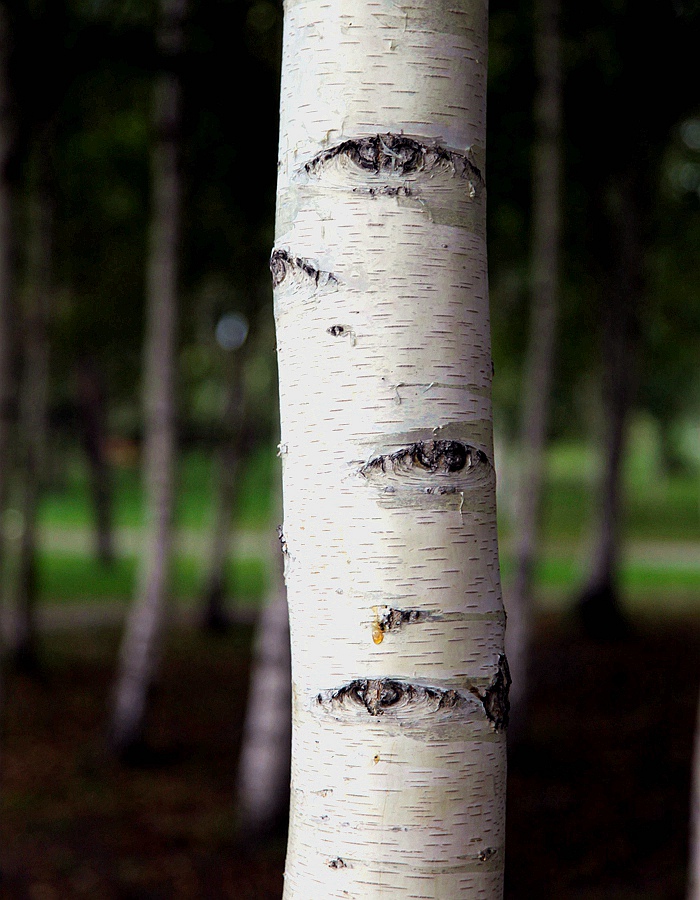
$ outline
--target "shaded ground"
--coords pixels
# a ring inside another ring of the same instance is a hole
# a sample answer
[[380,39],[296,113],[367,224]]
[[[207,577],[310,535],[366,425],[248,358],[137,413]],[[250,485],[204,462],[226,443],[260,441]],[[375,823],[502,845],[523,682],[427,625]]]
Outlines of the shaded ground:
[[[104,718],[117,645],[117,631],[106,629],[46,635],[47,679],[39,684],[19,677],[10,679],[3,765],[0,853],[2,897],[35,900],[86,898],[99,900],[155,900],[177,898],[280,900],[284,844],[280,837],[252,855],[236,845],[234,798],[235,768],[245,696],[251,627],[242,625],[225,637],[206,639],[182,630],[171,637],[162,683],[156,695],[150,740],[155,752],[144,768],[122,770],[102,755]],[[623,644],[593,645],[566,624],[542,621],[537,644],[537,686],[530,741],[512,761],[509,791],[507,900],[597,898],[682,898],[685,878],[687,802],[693,721],[700,670],[700,628],[691,620],[639,625],[635,637]]]

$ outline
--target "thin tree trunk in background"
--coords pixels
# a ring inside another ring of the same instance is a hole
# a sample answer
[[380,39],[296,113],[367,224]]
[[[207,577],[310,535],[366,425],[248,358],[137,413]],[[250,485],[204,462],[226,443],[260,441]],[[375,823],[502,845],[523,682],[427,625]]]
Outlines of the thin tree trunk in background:
[[211,554],[204,594],[204,608],[203,623],[205,628],[216,631],[226,629],[231,622],[226,607],[225,589],[226,579],[226,564],[231,552],[232,519],[238,493],[242,429],[244,418],[244,395],[242,371],[243,351],[237,350],[227,355],[226,390],[222,420],[223,430],[222,442],[216,460],[217,470],[214,527],[212,537]]
[[621,610],[617,580],[620,553],[622,506],[622,465],[629,414],[635,394],[640,331],[638,318],[645,290],[641,225],[641,215],[636,194],[640,189],[636,173],[630,172],[617,186],[608,203],[617,252],[617,265],[611,276],[603,297],[602,322],[602,408],[604,420],[601,476],[597,496],[593,554],[589,578],[579,601],[579,610],[584,627],[593,637],[610,638],[622,637],[626,630],[626,620]]
[[493,453],[484,176],[487,9],[482,0],[412,0],[395,7],[362,0],[345,4],[290,0],[285,5],[276,243],[272,258],[279,366],[287,584],[293,659],[293,750],[290,826],[284,900],[406,900],[497,900],[503,892],[506,729],[509,685],[498,561]]
[[258,840],[286,824],[288,811],[291,752],[291,660],[288,610],[283,575],[283,556],[276,536],[272,561],[269,597],[258,622],[238,772],[238,807],[240,832],[246,840]]
[[[147,700],[159,657],[172,552],[172,521],[174,498],[175,444],[175,382],[178,258],[181,211],[180,138],[181,122],[181,90],[178,77],[172,68],[160,74],[155,87],[155,142],[152,159],[153,203],[148,275],[144,373],[144,473],[147,522],[137,595],[128,619],[121,650],[111,726],[112,748],[121,756],[127,755],[142,743]],[[164,57],[174,64],[181,49],[185,0],[162,0],[159,45]]]
[[15,600],[15,629],[13,650],[17,669],[34,672],[38,667],[36,615],[37,589],[36,557],[37,551],[37,516],[46,465],[46,439],[49,375],[49,322],[52,300],[53,203],[51,177],[48,168],[50,162],[52,130],[45,129],[34,150],[31,161],[24,319],[24,360],[20,404],[21,478],[21,503],[22,521]]
[[[9,452],[13,402],[15,397],[15,388],[12,361],[12,343],[15,306],[14,290],[15,286],[14,203],[14,187],[10,175],[10,167],[16,139],[16,125],[12,103],[8,69],[12,38],[7,4],[0,2],[0,523],[5,512],[8,493]],[[6,546],[4,529],[0,526],[0,573],[4,571],[4,565]],[[5,686],[0,685],[0,704]],[[4,589],[4,585],[0,584],[0,594]]]
[[76,370],[78,415],[82,441],[90,471],[90,484],[95,520],[95,547],[97,558],[104,563],[110,563],[114,557],[114,546],[112,520],[112,495],[109,464],[106,453],[107,430],[106,426],[107,402],[103,375],[95,359],[86,353],[78,359]]
[[690,828],[689,869],[688,878],[688,889],[687,900],[700,900],[700,703],[699,701],[697,716],[694,743],[694,749],[692,766]]
[[520,435],[520,477],[516,526],[516,578],[507,605],[506,648],[512,674],[510,742],[517,742],[523,733],[527,714],[528,674],[533,608],[533,577],[540,541],[540,527],[546,441],[552,389],[559,300],[561,225],[562,85],[560,22],[560,0],[538,0],[535,4],[535,58],[539,79],[535,103],[536,141],[534,150],[531,299],[531,310],[527,354],[524,367]]

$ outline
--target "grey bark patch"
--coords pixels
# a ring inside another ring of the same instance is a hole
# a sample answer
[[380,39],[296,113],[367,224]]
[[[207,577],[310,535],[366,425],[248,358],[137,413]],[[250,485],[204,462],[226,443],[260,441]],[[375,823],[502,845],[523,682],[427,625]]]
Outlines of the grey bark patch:
[[374,457],[361,467],[360,474],[366,477],[371,474],[392,472],[399,474],[410,471],[423,471],[433,474],[450,474],[488,463],[488,459],[483,451],[457,440],[436,440],[418,442],[392,453]]
[[505,731],[508,725],[510,708],[509,692],[512,681],[506,656],[502,653],[499,657],[497,670],[490,684],[483,693],[473,686],[469,688],[470,692],[480,699],[487,717],[497,732]]
[[399,630],[403,625],[417,622],[421,619],[422,615],[420,610],[406,610],[396,609],[389,607],[381,607],[377,613],[377,624],[382,632],[393,631]]
[[[449,168],[459,177],[465,179],[469,185],[469,194],[472,199],[485,187],[482,173],[466,154],[457,153],[437,144],[431,145],[403,135],[385,133],[368,137],[348,140],[322,152],[305,164],[304,169],[308,175],[318,174],[328,162],[340,157],[345,157],[361,169],[378,174],[383,173],[392,175],[405,176],[421,172],[431,173],[440,168]],[[378,189],[380,193],[400,193],[407,190],[410,195],[410,188],[401,187],[397,188]]]
[[278,537],[280,544],[282,552],[286,557],[288,554],[288,547],[286,539],[284,533],[282,525],[278,525],[277,530]]
[[300,274],[311,280],[317,286],[331,282],[337,284],[338,280],[332,273],[324,272],[313,265],[308,259],[293,256],[285,249],[273,249],[270,259],[270,269],[272,276],[273,287],[278,287],[291,272]]
[[413,707],[426,712],[433,712],[454,707],[464,701],[456,691],[423,686],[392,679],[356,679],[334,691],[317,694],[317,703],[331,710],[337,710],[346,704],[355,709],[364,708],[370,716],[375,717]]

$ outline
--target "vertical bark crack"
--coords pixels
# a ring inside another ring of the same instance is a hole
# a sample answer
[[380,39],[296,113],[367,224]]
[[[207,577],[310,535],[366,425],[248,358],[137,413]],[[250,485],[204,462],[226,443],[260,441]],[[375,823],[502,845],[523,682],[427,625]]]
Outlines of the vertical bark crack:
[[509,691],[512,681],[506,656],[501,654],[498,661],[498,668],[490,684],[483,693],[473,686],[469,688],[470,692],[480,699],[487,717],[497,732],[505,731],[508,725],[510,708]]

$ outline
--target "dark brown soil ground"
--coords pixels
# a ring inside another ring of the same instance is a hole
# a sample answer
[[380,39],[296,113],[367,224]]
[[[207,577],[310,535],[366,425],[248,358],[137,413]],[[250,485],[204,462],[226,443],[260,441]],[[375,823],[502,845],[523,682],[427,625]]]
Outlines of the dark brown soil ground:
[[[236,842],[234,797],[235,769],[245,698],[251,629],[239,627],[226,636],[206,638],[180,630],[170,638],[161,685],[155,696],[149,739],[153,752],[139,767],[121,768],[103,753],[105,716],[117,644],[116,631],[98,630],[58,634],[46,639],[44,681],[12,676],[7,683],[7,718],[2,749],[3,784],[0,843],[1,897],[35,900],[186,900],[280,900],[285,839],[272,839],[257,851],[243,850]],[[639,623],[632,637],[620,643],[596,644],[585,639],[572,624],[542,620],[536,648],[536,689],[531,712],[531,736],[510,761],[507,899],[511,900],[661,898],[680,900],[684,891],[690,756],[700,668],[700,629],[689,620]]]

